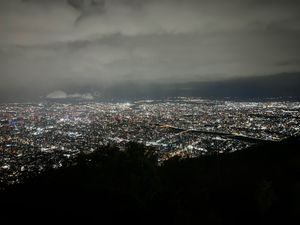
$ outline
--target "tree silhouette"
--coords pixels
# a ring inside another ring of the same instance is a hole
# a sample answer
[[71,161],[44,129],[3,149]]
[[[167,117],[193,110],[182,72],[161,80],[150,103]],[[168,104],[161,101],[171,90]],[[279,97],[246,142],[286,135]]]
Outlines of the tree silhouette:
[[[299,150],[300,142],[298,138],[291,138],[275,144],[261,145],[230,154],[204,156],[192,159],[172,158],[159,166],[157,162],[157,155],[155,150],[136,143],[129,142],[122,150],[115,146],[100,147],[94,152],[90,154],[81,154],[73,165],[55,170],[50,170],[39,176],[28,180],[24,183],[0,192],[1,208],[1,222],[6,219],[10,222],[15,219],[24,218],[28,215],[41,215],[54,221],[58,219],[69,222],[78,222],[81,218],[86,223],[114,223],[118,221],[143,224],[152,224],[158,222],[172,224],[298,224],[294,221],[299,221],[300,207],[299,189],[300,185],[300,154]],[[12,217],[16,213],[23,216]]]

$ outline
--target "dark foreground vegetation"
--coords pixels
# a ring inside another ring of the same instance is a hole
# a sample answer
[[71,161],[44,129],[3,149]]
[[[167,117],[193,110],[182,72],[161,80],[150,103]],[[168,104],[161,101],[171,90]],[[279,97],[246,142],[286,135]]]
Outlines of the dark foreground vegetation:
[[0,224],[7,224],[18,222],[36,222],[42,224],[49,222],[71,224],[79,222],[83,224],[105,224],[109,223],[134,224],[300,224],[300,143],[299,138],[291,138],[278,143],[262,145],[230,154],[215,155],[192,159],[184,159],[174,158],[166,162],[162,166],[158,166],[155,153],[141,145],[133,143],[129,144],[124,152],[114,147],[106,147],[92,154],[80,156],[76,165],[52,171],[1,192],[0,197],[1,204],[0,215]]

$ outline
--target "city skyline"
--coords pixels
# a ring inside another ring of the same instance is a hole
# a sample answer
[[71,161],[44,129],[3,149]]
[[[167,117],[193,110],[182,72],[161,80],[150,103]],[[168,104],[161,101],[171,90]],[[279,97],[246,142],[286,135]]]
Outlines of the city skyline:
[[192,158],[210,155],[232,153],[236,151],[241,151],[252,146],[264,144],[277,143],[287,138],[299,136],[300,102],[280,101],[254,102],[242,102],[181,97],[167,100],[143,100],[130,102],[113,102],[99,103],[93,102],[65,103],[47,102],[49,103],[0,104],[0,151],[2,159],[0,166],[0,190],[2,185],[22,182],[23,178],[27,176],[32,176],[52,168],[56,169],[67,165],[75,161],[79,154],[91,154],[106,146],[116,146],[124,149],[127,144],[133,142],[141,144],[157,151],[159,164],[173,157]]

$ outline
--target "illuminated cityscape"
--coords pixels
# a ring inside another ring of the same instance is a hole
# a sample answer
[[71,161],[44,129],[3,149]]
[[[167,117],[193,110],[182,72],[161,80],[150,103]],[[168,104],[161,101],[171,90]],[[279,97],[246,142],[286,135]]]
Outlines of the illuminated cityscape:
[[279,0],[111,0],[0,0],[0,224],[42,224],[46,221],[51,224],[133,224],[154,225],[158,224],[187,225],[191,224],[212,225],[298,225],[300,220],[300,13],[300,0],[283,1]]
[[137,142],[156,149],[159,155],[160,162],[175,156],[184,157],[196,157],[202,155],[233,152],[255,144],[266,142],[274,142],[299,134],[300,124],[300,102],[271,101],[265,102],[241,102],[180,97],[163,100],[145,100],[117,103],[86,102],[82,103],[62,103],[48,102],[40,103],[0,104],[0,148],[1,160],[0,164],[1,184],[11,184],[21,182],[24,177],[31,176],[42,172],[49,168],[58,168],[69,163],[80,153],[88,154],[96,150],[99,146],[116,145],[122,149],[129,141]]

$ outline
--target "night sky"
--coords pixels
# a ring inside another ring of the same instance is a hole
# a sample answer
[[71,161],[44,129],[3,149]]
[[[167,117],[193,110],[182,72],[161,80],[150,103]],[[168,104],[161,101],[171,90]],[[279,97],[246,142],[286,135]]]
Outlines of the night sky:
[[102,94],[108,91],[112,95],[123,87],[122,95],[126,95],[126,89],[132,85],[155,92],[162,87],[174,87],[173,94],[178,86],[188,88],[187,84],[203,83],[220,82],[225,80],[258,78],[281,74],[289,79],[289,74],[300,74],[300,1],[285,0],[164,0],[24,0],[0,0],[0,101],[36,98],[38,96],[47,96],[53,98],[80,97],[84,99],[92,99],[91,92],[96,91]]

